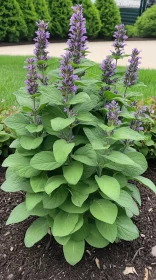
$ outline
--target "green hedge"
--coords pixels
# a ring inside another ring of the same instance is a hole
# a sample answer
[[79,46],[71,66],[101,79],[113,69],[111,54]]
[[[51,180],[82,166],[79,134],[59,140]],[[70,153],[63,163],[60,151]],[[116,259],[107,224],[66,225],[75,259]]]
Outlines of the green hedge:
[[112,37],[115,30],[115,26],[121,23],[121,20],[120,11],[114,0],[96,0],[95,4],[98,9],[100,13],[100,17],[102,25],[101,24],[100,37],[105,38],[110,38]]
[[135,24],[136,31],[136,35],[140,37],[156,37],[156,5],[151,6],[153,7],[147,9],[142,15],[142,16],[138,18]]
[[28,32],[26,24],[24,19],[23,14],[16,0],[0,0],[0,41],[15,42],[17,42],[27,36]]
[[34,36],[34,31],[35,33],[36,26],[35,24],[38,19],[37,13],[36,13],[34,5],[32,1],[33,0],[17,0],[23,13],[24,17],[24,19],[27,25],[28,31],[27,37],[24,39],[32,40]]
[[49,22],[51,21],[51,17],[49,12],[49,8],[48,4],[46,0],[33,0],[35,10],[37,14],[37,20],[44,20],[45,22]]

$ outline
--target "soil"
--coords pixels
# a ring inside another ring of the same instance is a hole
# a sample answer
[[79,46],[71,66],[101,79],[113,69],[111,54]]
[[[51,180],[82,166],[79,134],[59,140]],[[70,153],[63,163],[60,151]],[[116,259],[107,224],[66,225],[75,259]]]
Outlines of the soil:
[[[140,237],[136,240],[132,242],[128,242],[122,241],[116,244],[110,245],[106,248],[102,249],[95,249],[87,246],[84,258],[79,264],[73,267],[66,263],[64,259],[61,246],[59,246],[53,239],[48,251],[46,248],[49,240],[49,236],[47,236],[40,242],[37,245],[30,249],[25,248],[23,240],[25,232],[32,220],[29,219],[22,223],[15,225],[6,226],[5,223],[12,209],[23,200],[23,193],[13,193],[15,194],[0,192],[0,280],[58,280],[62,279],[67,280],[79,280],[83,279],[92,280],[156,280],[156,258],[151,255],[152,247],[156,245],[156,196],[148,189],[140,185],[142,201],[142,206],[140,210],[140,216],[134,219],[140,231]],[[153,161],[145,175],[156,183],[156,166]],[[135,268],[136,273],[125,275],[122,272],[129,266]],[[0,172],[0,186],[4,179],[4,171],[1,167]],[[97,263],[101,266],[98,268]]]

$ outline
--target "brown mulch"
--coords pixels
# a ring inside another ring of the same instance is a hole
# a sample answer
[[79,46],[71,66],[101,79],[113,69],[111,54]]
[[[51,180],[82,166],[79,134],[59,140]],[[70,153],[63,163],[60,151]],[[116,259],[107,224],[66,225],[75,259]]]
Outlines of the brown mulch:
[[[142,206],[140,210],[140,216],[135,218],[135,221],[140,231],[140,237],[136,240],[132,242],[128,242],[122,241],[117,244],[110,245],[106,248],[102,249],[95,249],[87,246],[84,258],[79,264],[73,267],[67,264],[64,259],[62,251],[62,247],[53,240],[49,250],[46,249],[49,238],[48,236],[31,249],[25,248],[23,240],[25,232],[32,220],[29,219],[20,224],[7,226],[5,224],[11,210],[22,201],[23,197],[22,193],[15,193],[13,194],[0,191],[0,280],[58,280],[62,279],[67,280],[79,280],[83,279],[92,280],[92,279],[99,280],[156,280],[156,257],[151,256],[151,248],[156,245],[156,197],[151,191],[144,187],[140,186],[142,201]],[[152,163],[145,175],[156,183],[156,164]],[[124,275],[123,272],[127,266],[133,266],[135,269],[137,274],[132,274]],[[0,186],[4,179],[4,170],[0,167]],[[96,262],[100,264],[100,269],[97,267]]]

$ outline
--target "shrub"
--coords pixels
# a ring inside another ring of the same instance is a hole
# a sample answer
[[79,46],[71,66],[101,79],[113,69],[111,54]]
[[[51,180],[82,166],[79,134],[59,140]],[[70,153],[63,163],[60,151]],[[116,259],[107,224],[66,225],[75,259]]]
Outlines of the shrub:
[[[110,55],[101,64],[101,75],[93,79],[88,79],[86,74],[82,76],[80,74],[95,66],[95,63],[82,58],[79,64],[72,64],[73,53],[67,51],[62,57],[60,68],[55,71],[58,75],[57,83],[43,85],[37,71],[43,63],[37,55],[37,63],[33,57],[27,60],[28,65],[27,94],[19,92],[17,96],[21,107],[21,113],[6,118],[6,124],[18,134],[18,140],[14,141],[12,146],[16,147],[16,152],[4,161],[3,166],[8,168],[6,176],[7,180],[2,186],[2,190],[12,192],[21,190],[27,193],[24,201],[14,208],[6,224],[21,222],[30,216],[39,216],[28,228],[25,237],[25,246],[31,247],[46,235],[49,229],[57,242],[63,246],[64,255],[68,263],[74,265],[80,261],[84,253],[85,247],[85,242],[96,248],[102,248],[119,239],[132,240],[139,236],[139,232],[132,220],[133,215],[139,215],[138,204],[141,205],[140,193],[134,181],[140,182],[156,192],[156,186],[149,180],[141,175],[147,170],[147,163],[145,157],[134,149],[134,141],[141,141],[145,139],[142,129],[142,122],[146,117],[144,108],[137,112],[133,103],[136,97],[141,95],[130,89],[138,80],[139,51],[135,48],[131,54],[130,63],[123,78],[121,72],[117,71],[115,61]],[[41,53],[45,53],[46,42],[38,46]],[[47,55],[43,64],[47,65]],[[46,34],[42,34],[42,38],[47,38]],[[120,51],[122,58],[121,46]]]
[[69,27],[70,18],[72,14],[71,5],[72,7],[72,1],[70,0],[48,0],[49,2],[50,13],[51,19],[51,25],[50,32],[53,37],[66,38],[68,33]]
[[137,33],[138,36],[143,37],[156,37],[156,5],[153,5],[152,7],[148,9],[143,13],[141,17],[138,17],[137,22],[136,20],[135,26]]
[[119,9],[117,5],[114,0],[96,0],[96,6],[99,11],[100,15],[101,23],[102,24],[101,27],[100,36],[104,38],[111,38],[113,35],[115,26],[121,23],[121,18]]
[[32,40],[33,36],[34,36],[35,28],[35,24],[38,18],[37,14],[36,14],[34,6],[32,0],[17,0],[19,4],[21,9],[23,12],[24,18],[27,25],[28,33],[27,37],[25,37],[25,39]]
[[16,0],[9,0],[11,1],[5,0],[0,0],[1,13],[0,14],[0,41],[19,42],[23,37],[27,36],[27,27],[24,19],[23,14],[20,8],[18,2],[17,4]]
[[132,25],[126,25],[126,29],[128,37],[136,37],[136,27]]
[[[83,8],[84,17],[86,18],[86,22],[87,36],[90,38],[95,38],[97,37],[99,32],[101,28],[101,22],[99,12],[96,8],[94,4],[93,4],[91,0],[80,0],[79,3],[80,4],[82,4]],[[73,2],[75,5],[77,1],[73,1]]]
[[34,3],[35,10],[38,16],[38,20],[42,20],[41,19],[45,21],[46,22],[50,22],[51,18],[49,13],[48,4],[46,1],[47,0],[34,0],[33,4]]

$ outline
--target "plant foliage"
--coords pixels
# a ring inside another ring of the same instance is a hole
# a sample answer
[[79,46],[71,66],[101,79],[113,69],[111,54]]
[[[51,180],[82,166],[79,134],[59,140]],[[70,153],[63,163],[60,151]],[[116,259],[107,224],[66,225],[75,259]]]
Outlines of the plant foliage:
[[70,0],[48,0],[49,4],[50,13],[51,19],[51,25],[50,32],[53,37],[64,38],[66,38],[68,34],[70,18],[72,14],[71,5],[72,7],[72,1]]
[[46,22],[50,22],[51,18],[49,13],[49,9],[48,4],[46,0],[35,0],[33,1],[35,9],[35,10],[38,16],[37,20],[43,19]]
[[100,36],[104,38],[110,38],[112,37],[115,30],[115,26],[121,23],[121,18],[119,8],[115,2],[114,0],[96,0],[95,4],[96,4],[97,9],[98,9],[100,14],[101,24]]
[[[144,155],[134,149],[135,141],[139,142],[146,139],[142,127],[145,120],[149,118],[144,107],[137,110],[133,103],[136,97],[141,98],[141,94],[135,92],[131,89],[137,81],[137,75],[139,60],[137,48],[132,53],[129,65],[125,73],[114,71],[114,64],[117,59],[108,57],[102,62],[100,78],[94,71],[94,63],[84,58],[77,64],[73,64],[69,50],[62,56],[61,67],[54,73],[58,75],[57,82],[50,84],[42,82],[48,60],[35,62],[35,59],[28,59],[27,93],[21,90],[16,95],[21,107],[20,113],[8,117],[5,122],[8,127],[14,130],[18,137],[11,145],[16,149],[15,154],[11,155],[3,162],[3,166],[7,167],[6,180],[1,187],[5,192],[25,191],[25,200],[14,208],[8,219],[7,224],[18,223],[33,215],[38,217],[26,231],[25,240],[25,246],[31,247],[46,235],[49,229],[57,242],[62,245],[65,258],[69,264],[74,265],[80,261],[85,251],[85,243],[97,248],[103,248],[109,244],[121,239],[129,241],[135,239],[139,236],[139,232],[132,220],[133,216],[139,215],[140,195],[136,182],[140,182],[156,193],[156,186],[148,179],[142,176],[148,166]],[[44,65],[41,78],[35,74],[40,65]],[[42,29],[38,33],[46,43],[46,34]],[[41,53],[45,53],[45,44],[37,45]],[[93,71],[92,79],[87,78],[87,71]],[[131,67],[135,61],[135,66],[131,72]],[[38,26],[45,26],[42,21]],[[53,75],[54,71],[48,74]]]
[[17,0],[23,13],[25,22],[26,22],[28,31],[27,37],[25,37],[25,39],[32,40],[33,36],[34,36],[35,28],[35,24],[38,18],[37,13],[36,13],[34,5],[32,0]]
[[156,5],[154,5],[148,9],[139,17],[138,18],[135,24],[136,32],[137,35],[141,37],[156,37]]
[[0,17],[0,41],[19,42],[23,37],[27,36],[27,32],[28,32],[25,20],[22,12],[17,1],[15,0],[1,0],[0,3],[1,10]]

